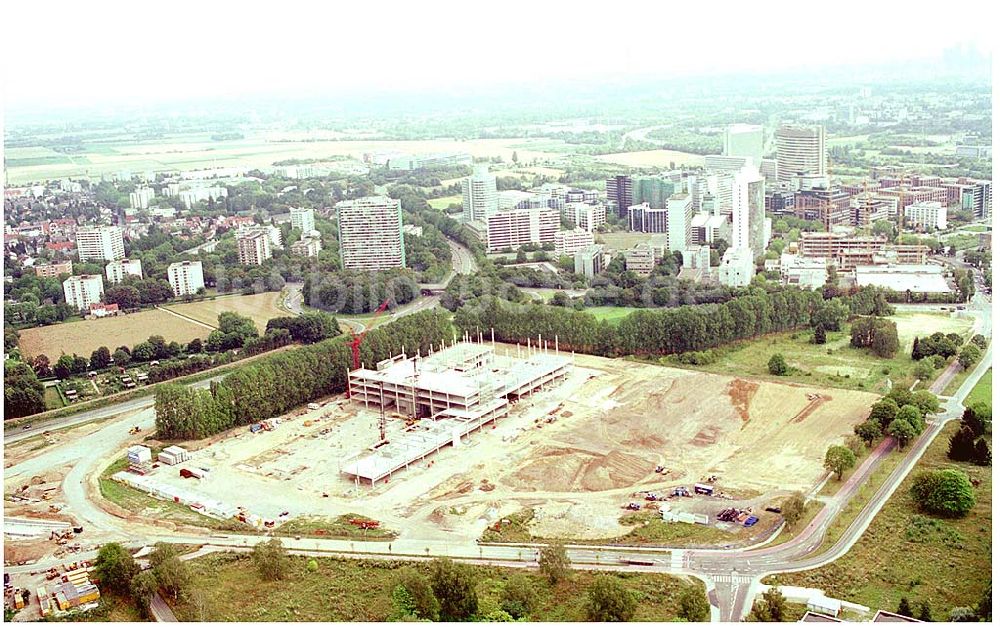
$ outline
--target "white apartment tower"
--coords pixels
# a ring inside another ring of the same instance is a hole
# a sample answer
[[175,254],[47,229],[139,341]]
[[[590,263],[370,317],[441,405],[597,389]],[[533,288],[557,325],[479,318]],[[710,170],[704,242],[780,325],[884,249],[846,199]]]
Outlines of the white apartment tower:
[[508,249],[515,249],[526,244],[540,244],[554,242],[560,226],[560,218],[558,210],[547,208],[529,208],[527,209],[514,209],[493,214],[487,218],[487,250],[492,252]]
[[750,157],[753,161],[754,167],[760,167],[763,156],[763,127],[759,125],[743,124],[733,124],[725,130],[723,138],[723,155],[737,157]]
[[141,260],[137,259],[122,259],[110,262],[106,265],[105,272],[108,282],[114,284],[122,282],[127,275],[132,275],[142,279],[142,273]]
[[238,258],[241,265],[261,265],[268,259],[272,258],[271,249],[271,241],[266,231],[262,230],[253,230],[237,238]]
[[147,209],[151,200],[155,195],[153,188],[142,187],[129,194],[130,206],[134,209]]
[[202,261],[183,261],[170,264],[167,271],[168,279],[175,297],[179,297],[190,294],[196,294],[200,289],[204,288],[204,281]]
[[670,197],[667,202],[668,240],[670,251],[683,251],[692,243],[691,234],[691,225],[693,214],[693,203],[691,193],[685,194],[676,194]]
[[827,153],[825,128],[821,125],[808,126],[786,125],[781,126],[776,133],[777,165],[777,177],[779,181],[789,181],[793,176],[802,173],[824,176],[827,172]]
[[381,196],[375,196],[339,202],[336,206],[339,226],[341,260],[343,269],[376,270],[405,267],[405,253],[400,200]]
[[734,176],[732,184],[732,230],[733,248],[750,248],[756,256],[764,254],[769,236],[765,223],[765,181],[757,169],[748,165]]
[[463,208],[463,216],[466,221],[476,221],[485,222],[487,218],[498,210],[498,200],[495,176],[489,173],[488,165],[475,165],[473,175],[462,180]]
[[116,226],[96,226],[92,227],[82,227],[76,231],[76,245],[80,261],[112,261],[125,258],[125,253],[122,229]]
[[313,208],[290,208],[290,214],[292,227],[298,229],[303,233],[307,233],[315,229],[315,221]]
[[67,305],[76,310],[88,310],[91,304],[100,303],[104,290],[103,278],[99,275],[79,275],[69,277],[63,284],[64,295]]

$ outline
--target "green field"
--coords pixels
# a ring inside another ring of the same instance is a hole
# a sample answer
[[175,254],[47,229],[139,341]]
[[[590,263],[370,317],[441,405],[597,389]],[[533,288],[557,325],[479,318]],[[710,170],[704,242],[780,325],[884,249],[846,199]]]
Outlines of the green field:
[[992,369],[989,369],[978,381],[965,400],[965,405],[969,406],[975,403],[984,403],[992,408]]
[[462,196],[450,196],[428,199],[428,202],[433,209],[443,210],[452,204],[462,204]]
[[46,410],[58,409],[64,407],[65,405],[64,401],[58,390],[55,386],[51,386],[44,389],[44,397],[46,408]]
[[[391,593],[397,582],[400,568],[410,566],[427,571],[427,563],[317,558],[318,569],[312,573],[307,570],[307,557],[293,557],[289,576],[281,581],[265,581],[255,572],[247,554],[216,553],[189,561],[197,585],[199,602],[185,598],[173,609],[181,621],[267,622],[272,621],[385,621],[393,615]],[[531,580],[539,598],[538,608],[529,617],[534,621],[586,621],[586,589],[598,574],[577,570],[566,580],[552,586],[535,571],[493,567],[474,567],[480,612],[485,614],[499,606],[505,581],[517,572],[524,572]],[[636,594],[638,605],[634,621],[670,621],[677,618],[678,596],[685,585],[696,585],[703,590],[702,583],[662,574],[612,574]]]
[[638,308],[609,306],[607,307],[596,307],[586,308],[584,311],[593,315],[600,320],[606,320],[613,324],[616,324],[631,313],[638,310]]
[[[910,385],[915,381],[912,372],[915,364],[909,356],[914,335],[926,336],[935,331],[954,332],[967,337],[971,332],[971,321],[938,313],[907,312],[894,315],[891,319],[897,324],[900,346],[900,350],[893,359],[884,360],[863,349],[850,347],[849,323],[838,332],[828,332],[826,345],[814,345],[812,329],[771,334],[755,340],[740,342],[717,350],[722,356],[712,363],[702,366],[687,366],[664,357],[663,364],[735,376],[749,376],[780,381],[880,392],[886,391],[888,378],[898,385]],[[781,353],[793,371],[788,375],[776,378],[768,373],[767,363],[771,355]]]
[[814,570],[780,575],[776,578],[779,584],[821,588],[829,596],[856,602],[874,609],[896,610],[902,596],[906,596],[914,609],[926,599],[936,621],[947,620],[948,612],[955,606],[976,606],[985,590],[989,587],[991,575],[991,469],[965,464],[957,464],[947,459],[946,454],[950,437],[960,425],[953,421],[935,440],[915,467],[915,471],[947,467],[959,467],[980,483],[975,489],[976,505],[967,517],[960,519],[938,518],[919,513],[909,493],[913,472],[900,486],[849,553],[832,564]]

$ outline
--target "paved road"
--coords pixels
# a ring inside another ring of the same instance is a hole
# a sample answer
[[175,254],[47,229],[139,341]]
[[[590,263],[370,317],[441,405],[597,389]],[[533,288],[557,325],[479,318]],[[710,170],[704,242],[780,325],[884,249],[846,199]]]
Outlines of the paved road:
[[285,287],[285,295],[283,303],[284,307],[296,315],[303,315],[303,295],[302,291],[304,283],[287,283]]
[[159,593],[156,593],[152,599],[150,607],[153,618],[157,622],[178,622],[178,620],[170,608],[162,598]]

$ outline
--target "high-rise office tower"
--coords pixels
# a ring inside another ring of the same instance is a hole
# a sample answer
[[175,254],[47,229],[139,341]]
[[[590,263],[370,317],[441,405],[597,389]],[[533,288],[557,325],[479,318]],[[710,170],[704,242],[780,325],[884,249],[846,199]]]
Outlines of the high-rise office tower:
[[732,218],[733,248],[750,248],[756,257],[763,254],[766,248],[768,235],[765,220],[764,179],[756,168],[748,165],[734,176],[732,186]]
[[806,126],[785,124],[781,126],[776,133],[777,165],[777,176],[779,181],[789,181],[794,175],[803,173],[807,174],[826,175],[827,169],[827,153],[825,128],[821,125]]
[[608,205],[609,210],[614,212],[620,217],[626,217],[628,214],[628,208],[633,205],[632,180],[630,176],[624,175],[618,175],[606,180],[606,189]]
[[489,173],[488,166],[484,165],[475,165],[473,175],[462,180],[463,206],[463,216],[466,221],[474,221],[485,222],[487,218],[498,211],[498,200],[496,182],[496,177]]
[[400,200],[381,196],[374,196],[340,202],[336,204],[340,237],[340,247],[342,267],[346,269],[379,270],[401,267],[405,267],[405,253]]

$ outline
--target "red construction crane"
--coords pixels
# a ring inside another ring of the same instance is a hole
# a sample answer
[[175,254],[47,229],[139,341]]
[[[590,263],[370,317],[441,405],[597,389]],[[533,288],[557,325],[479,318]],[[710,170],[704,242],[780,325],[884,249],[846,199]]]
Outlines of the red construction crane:
[[374,325],[376,319],[384,313],[390,304],[390,299],[387,300],[381,304],[375,312],[375,314],[369,323],[360,333],[354,333],[351,345],[353,370],[361,367],[360,360],[360,347],[361,343],[368,332]]

